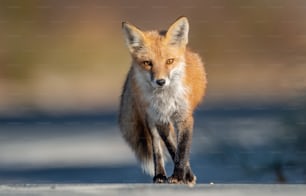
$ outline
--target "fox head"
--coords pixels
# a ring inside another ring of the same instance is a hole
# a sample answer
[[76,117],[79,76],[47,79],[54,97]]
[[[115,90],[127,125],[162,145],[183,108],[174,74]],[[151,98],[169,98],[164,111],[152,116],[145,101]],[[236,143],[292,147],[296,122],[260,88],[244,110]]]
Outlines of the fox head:
[[188,41],[189,24],[186,17],[180,17],[169,27],[167,31],[142,31],[135,26],[125,22],[122,23],[122,27],[126,43],[133,60],[133,66],[135,66],[137,71],[142,79],[149,83],[154,88],[163,88],[170,85],[178,76],[182,74],[185,63],[185,52]]

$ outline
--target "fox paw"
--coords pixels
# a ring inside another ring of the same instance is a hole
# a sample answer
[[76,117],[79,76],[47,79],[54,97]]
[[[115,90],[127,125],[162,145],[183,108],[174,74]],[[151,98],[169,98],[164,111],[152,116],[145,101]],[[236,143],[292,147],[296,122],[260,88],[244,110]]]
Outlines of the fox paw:
[[177,176],[172,175],[172,177],[171,175],[168,179],[168,183],[173,184],[184,184],[184,183],[183,179],[181,179]]
[[177,176],[172,175],[172,176],[168,178],[168,183],[173,184],[188,184],[190,186],[194,186],[196,183],[196,176],[192,174],[188,175],[187,176],[186,174],[185,179],[181,179]]
[[195,175],[191,174],[190,175],[186,175],[185,183],[189,185],[190,186],[194,186],[196,183],[196,179],[197,179]]
[[167,177],[166,176],[162,174],[159,174],[155,176],[154,175],[153,182],[159,184],[168,182],[167,181]]

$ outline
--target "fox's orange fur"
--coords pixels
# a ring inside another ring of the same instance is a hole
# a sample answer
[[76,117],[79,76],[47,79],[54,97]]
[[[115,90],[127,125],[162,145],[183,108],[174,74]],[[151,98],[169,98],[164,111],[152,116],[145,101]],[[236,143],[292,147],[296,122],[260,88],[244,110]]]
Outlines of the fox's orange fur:
[[[123,136],[134,152],[146,171],[154,176],[154,182],[159,183],[167,182],[172,183],[183,183],[194,184],[196,179],[191,169],[189,161],[189,153],[191,144],[193,127],[193,112],[202,99],[204,95],[206,87],[206,75],[203,64],[199,55],[187,48],[189,25],[186,17],[181,17],[172,24],[167,31],[152,31],[144,32],[132,25],[127,23],[123,23],[123,29],[127,45],[132,57],[132,64],[127,77],[122,93],[119,117],[120,128]],[[174,171],[172,177],[166,178],[166,173],[164,167],[164,159],[167,151],[168,151],[174,163]]]

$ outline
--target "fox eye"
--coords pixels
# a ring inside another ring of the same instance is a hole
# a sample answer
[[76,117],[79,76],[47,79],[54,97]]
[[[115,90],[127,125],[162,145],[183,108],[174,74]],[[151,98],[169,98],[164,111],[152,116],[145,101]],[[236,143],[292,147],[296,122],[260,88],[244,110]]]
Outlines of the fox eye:
[[144,61],[141,63],[145,66],[149,66],[152,67],[153,65],[152,61]]
[[174,62],[174,58],[171,58],[166,60],[166,64],[169,65],[173,63]]

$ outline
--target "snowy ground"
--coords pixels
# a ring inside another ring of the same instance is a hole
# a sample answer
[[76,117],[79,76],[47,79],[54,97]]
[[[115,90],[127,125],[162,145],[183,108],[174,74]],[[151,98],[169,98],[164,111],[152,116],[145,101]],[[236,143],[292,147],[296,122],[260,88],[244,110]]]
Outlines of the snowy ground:
[[54,184],[46,185],[38,185],[33,184],[31,185],[20,185],[8,186],[4,185],[0,186],[0,195],[11,196],[45,195],[52,196],[90,196],[105,195],[109,196],[114,195],[125,195],[142,196],[170,195],[174,194],[177,196],[183,196],[187,195],[192,196],[198,196],[202,195],[213,196],[221,195],[236,196],[244,195],[253,196],[263,195],[270,196],[268,195],[289,196],[293,195],[298,196],[304,196],[306,192],[306,185],[249,185],[245,184],[227,185],[205,185],[203,184],[197,185],[191,188],[184,185],[164,185],[142,184],[81,184],[73,185],[69,184],[61,185]]

